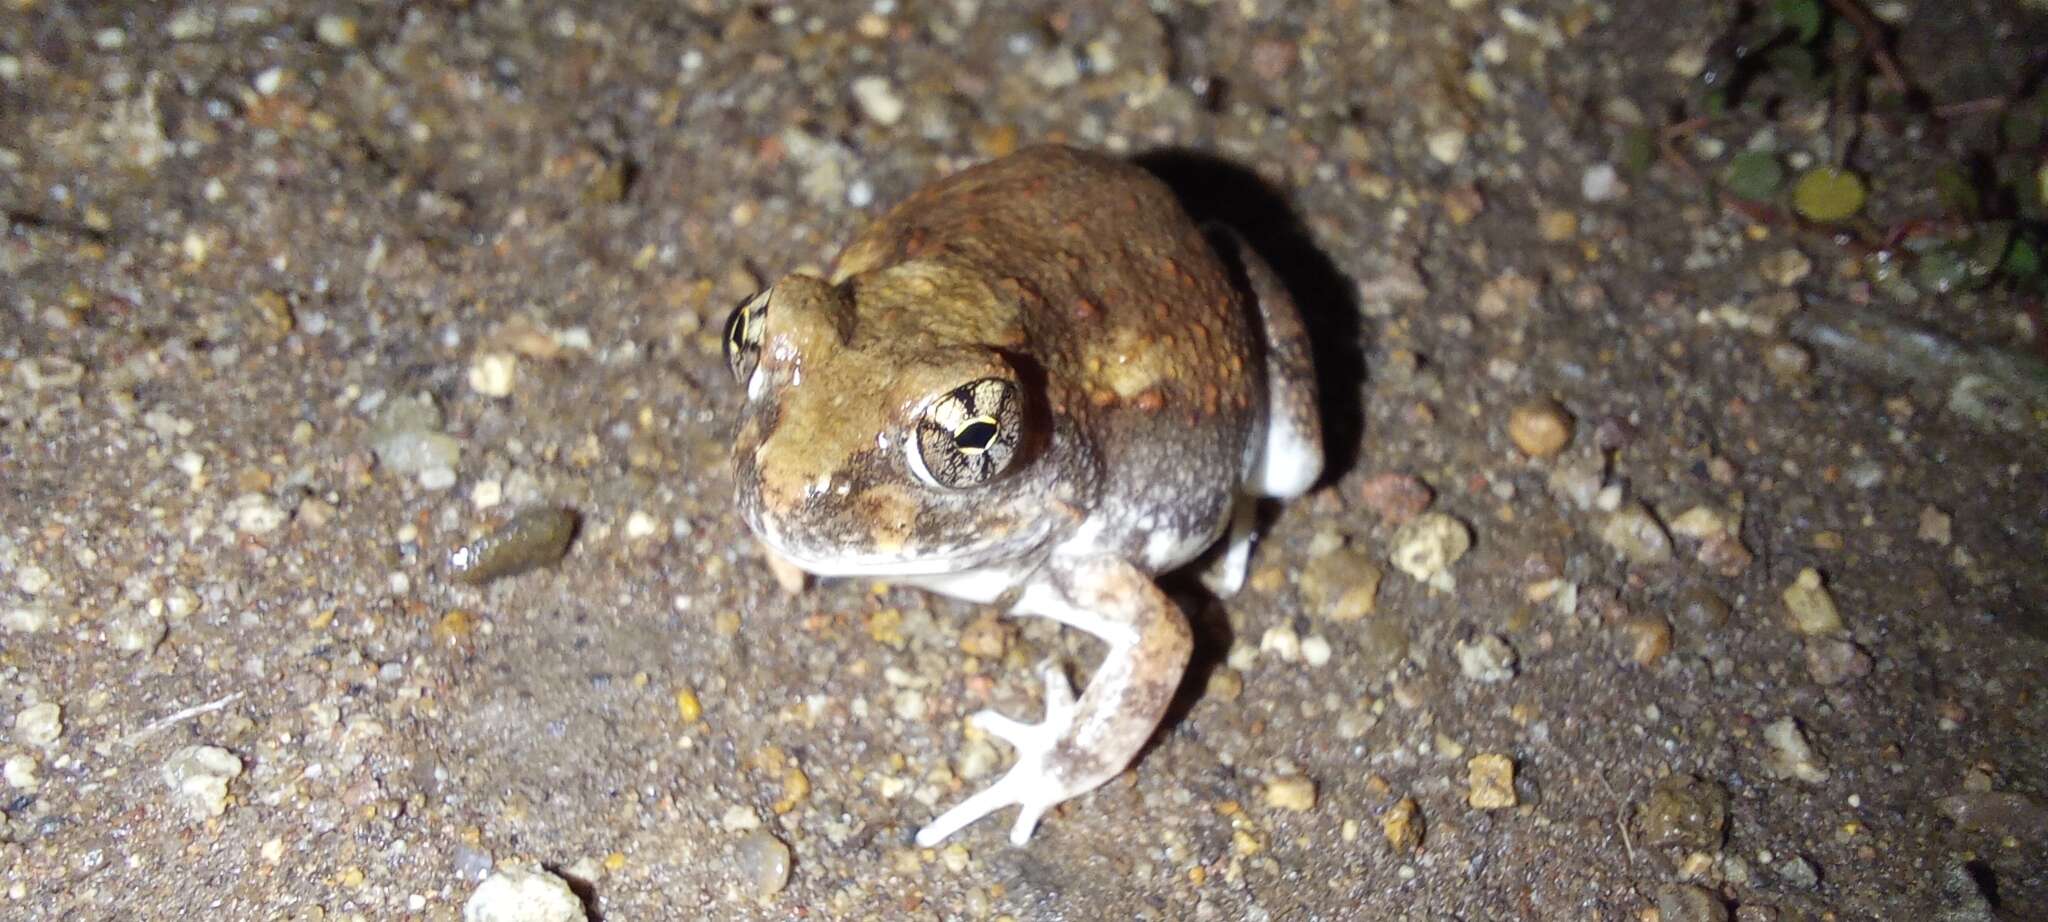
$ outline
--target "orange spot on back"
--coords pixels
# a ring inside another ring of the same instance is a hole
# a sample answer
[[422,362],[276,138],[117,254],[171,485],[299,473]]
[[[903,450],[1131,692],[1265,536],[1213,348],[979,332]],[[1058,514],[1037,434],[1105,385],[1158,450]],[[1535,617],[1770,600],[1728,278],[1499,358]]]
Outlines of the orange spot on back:
[[1135,399],[1134,404],[1138,409],[1148,413],[1160,411],[1165,405],[1165,396],[1157,389],[1152,389],[1144,392]]

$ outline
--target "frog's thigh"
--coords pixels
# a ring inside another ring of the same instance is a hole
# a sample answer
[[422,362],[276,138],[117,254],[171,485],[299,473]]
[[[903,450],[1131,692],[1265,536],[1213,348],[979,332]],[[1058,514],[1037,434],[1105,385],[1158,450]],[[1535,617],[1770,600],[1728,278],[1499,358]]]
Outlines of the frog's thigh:
[[1216,228],[1213,237],[1227,251],[1224,256],[1241,266],[1262,323],[1264,366],[1268,390],[1265,432],[1258,460],[1246,477],[1246,489],[1256,495],[1277,498],[1291,498],[1305,493],[1321,475],[1324,460],[1310,341],[1299,311],[1276,272],[1248,245],[1228,228]]

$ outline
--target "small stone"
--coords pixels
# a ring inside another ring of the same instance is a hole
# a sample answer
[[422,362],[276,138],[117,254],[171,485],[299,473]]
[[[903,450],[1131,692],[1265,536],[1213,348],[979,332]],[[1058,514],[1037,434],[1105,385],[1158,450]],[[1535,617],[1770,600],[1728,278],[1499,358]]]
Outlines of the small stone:
[[544,870],[509,868],[492,874],[480,884],[463,906],[463,922],[585,922],[587,916],[583,903],[565,880]]
[[1766,256],[1759,262],[1758,271],[1765,280],[1781,287],[1789,287],[1803,280],[1810,274],[1812,267],[1811,259],[1798,250],[1788,248]]
[[1620,652],[1629,660],[1639,666],[1649,666],[1670,652],[1673,642],[1673,630],[1671,624],[1664,618],[1654,615],[1635,615],[1624,619],[1618,626],[1618,635],[1621,641]]
[[1611,163],[1599,163],[1590,167],[1582,174],[1581,185],[1581,194],[1587,201],[1595,203],[1604,203],[1618,198],[1623,189],[1617,169]]
[[1455,582],[1449,571],[1450,567],[1470,549],[1472,538],[1468,527],[1452,517],[1439,513],[1426,513],[1401,526],[1393,535],[1390,559],[1395,567],[1411,577],[1443,592],[1455,592]]
[[624,526],[625,536],[630,540],[644,540],[657,534],[661,529],[659,524],[655,518],[642,510],[634,510],[628,516]]
[[1396,854],[1405,854],[1413,851],[1421,845],[1424,835],[1424,821],[1419,812],[1419,807],[1413,797],[1404,797],[1391,806],[1382,816],[1380,821],[1382,832],[1390,847]]
[[1300,641],[1298,633],[1289,627],[1283,625],[1270,628],[1262,635],[1259,646],[1259,653],[1270,653],[1283,662],[1294,662],[1300,658]]
[[1663,526],[1648,509],[1638,502],[1630,502],[1610,515],[1602,526],[1600,537],[1626,560],[1634,565],[1656,565],[1670,562],[1673,555],[1671,540]]
[[1805,645],[1805,659],[1809,674],[1817,683],[1828,686],[1837,685],[1869,674],[1873,667],[1872,658],[1858,645],[1846,639],[1822,636],[1808,638]]
[[991,615],[984,615],[969,623],[961,632],[959,646],[962,651],[970,655],[993,661],[1000,660],[1009,647],[1010,631],[1003,620]]
[[1802,856],[1792,855],[1779,863],[1776,869],[1779,876],[1787,882],[1798,887],[1811,889],[1819,885],[1819,873],[1812,863]]
[[861,76],[852,81],[850,88],[857,104],[867,118],[883,126],[893,125],[900,121],[905,113],[907,105],[886,76]]
[[1361,487],[1361,499],[1382,521],[1396,526],[1406,523],[1427,510],[1434,498],[1433,491],[1418,478],[1402,474],[1384,473],[1368,478]]
[[757,896],[768,896],[779,892],[787,886],[791,876],[791,852],[787,845],[770,833],[758,830],[741,837],[735,848],[735,870],[740,881]]
[[1918,521],[1917,536],[1920,541],[1945,547],[1952,542],[1952,516],[1929,504],[1920,511]]
[[1468,760],[1468,804],[1475,809],[1488,810],[1512,808],[1518,803],[1514,787],[1514,764],[1509,756],[1497,754],[1482,754]]
[[19,566],[15,574],[15,585],[24,593],[32,596],[40,594],[52,584],[53,578],[45,568],[34,564]]
[[1330,661],[1333,651],[1329,641],[1321,635],[1315,634],[1303,639],[1301,645],[1302,661],[1312,668],[1320,668]]
[[1544,210],[1539,216],[1538,227],[1540,237],[1547,242],[1562,242],[1571,240],[1578,234],[1579,226],[1578,216],[1569,210],[1559,209]]
[[27,707],[18,712],[14,721],[13,734],[16,740],[24,745],[46,747],[56,744],[63,731],[61,706],[53,702],[41,702]]
[[1266,805],[1273,808],[1297,812],[1306,812],[1315,806],[1317,794],[1316,785],[1311,779],[1298,775],[1289,775],[1269,780],[1265,786],[1264,797]]
[[26,754],[17,754],[7,758],[4,762],[0,762],[0,779],[17,790],[25,792],[34,792],[41,787],[41,779],[38,774],[38,766],[34,757]]
[[1763,357],[1764,366],[1778,377],[1789,381],[1805,377],[1812,370],[1813,356],[1805,347],[1787,340],[1775,340],[1765,347]]
[[1508,681],[1515,677],[1517,658],[1515,650],[1500,635],[1488,634],[1469,642],[1461,640],[1454,645],[1454,653],[1463,675],[1473,681],[1490,684]]
[[1355,621],[1373,612],[1383,574],[1365,550],[1352,546],[1344,546],[1312,558],[1303,570],[1299,585],[1310,612],[1336,621]]
[[1729,794],[1721,785],[1689,774],[1674,774],[1659,780],[1635,813],[1636,824],[1648,844],[1655,848],[1672,848],[1682,852],[1714,852],[1721,847],[1727,822]]
[[1511,268],[1490,280],[1481,289],[1474,302],[1474,311],[1483,318],[1493,319],[1528,314],[1535,309],[1542,290],[1539,282]]
[[1657,901],[1661,922],[1727,922],[1729,915],[1728,909],[1719,898],[1704,888],[1693,885],[1668,885],[1660,890]]
[[1446,128],[1432,133],[1424,140],[1430,155],[1439,162],[1448,165],[1455,164],[1461,160],[1468,142],[1467,132],[1457,128]]
[[454,486],[457,481],[457,475],[453,468],[445,466],[437,466],[421,471],[416,478],[418,483],[423,489],[431,491],[439,491],[448,489]]
[[392,398],[384,403],[367,437],[368,446],[376,455],[380,466],[400,476],[414,476],[433,468],[454,468],[460,459],[460,444],[452,437],[438,431],[442,423],[441,411],[430,396]]
[[124,607],[109,617],[105,627],[105,636],[109,645],[122,655],[134,655],[154,650],[167,634],[167,626],[163,618],[146,607]]
[[359,26],[353,18],[336,14],[323,14],[316,21],[315,34],[319,41],[332,47],[343,48],[355,47],[359,39]]
[[9,609],[0,614],[0,629],[15,633],[36,634],[49,630],[54,624],[54,620],[46,609],[39,607],[19,607]]
[[1763,731],[1763,738],[1772,748],[1766,759],[1766,766],[1774,777],[1791,778],[1810,784],[1818,784],[1826,781],[1829,776],[1825,763],[1813,749],[1796,721],[1788,716],[1766,725]]
[[221,747],[202,745],[189,745],[174,752],[160,767],[160,776],[171,790],[173,802],[196,821],[221,816],[226,810],[229,783],[241,775],[244,766],[239,758]]
[[1782,599],[1797,632],[1810,636],[1830,635],[1842,632],[1845,627],[1831,595],[1824,586],[1819,572],[1812,568],[1804,568],[1795,578],[1794,582],[1783,591]]
[[518,364],[517,356],[509,353],[488,352],[476,355],[472,360],[467,373],[467,382],[470,388],[479,394],[490,397],[505,397],[512,393],[517,380]]
[[1517,405],[1510,413],[1508,421],[1508,433],[1511,440],[1520,451],[1531,457],[1545,459],[1556,456],[1570,441],[1573,429],[1573,418],[1554,400],[1541,399]]

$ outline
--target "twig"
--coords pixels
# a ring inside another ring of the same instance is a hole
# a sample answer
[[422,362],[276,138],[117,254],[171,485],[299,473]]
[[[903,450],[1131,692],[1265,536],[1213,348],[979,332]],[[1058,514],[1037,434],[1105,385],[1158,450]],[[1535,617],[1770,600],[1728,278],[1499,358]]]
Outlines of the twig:
[[1896,61],[1884,46],[1882,27],[1854,0],[1828,0],[1829,5],[1854,26],[1858,30],[1859,36],[1881,73],[1896,93],[1902,97],[1911,97],[1911,86]]
[[226,707],[244,696],[245,692],[237,692],[218,699],[182,709],[160,718],[116,741],[125,746],[132,746],[136,741],[176,724]]
[[2010,104],[2010,100],[2003,96],[1993,96],[1936,106],[1932,111],[1937,118],[1946,119],[1986,113],[1997,113],[2002,111]]

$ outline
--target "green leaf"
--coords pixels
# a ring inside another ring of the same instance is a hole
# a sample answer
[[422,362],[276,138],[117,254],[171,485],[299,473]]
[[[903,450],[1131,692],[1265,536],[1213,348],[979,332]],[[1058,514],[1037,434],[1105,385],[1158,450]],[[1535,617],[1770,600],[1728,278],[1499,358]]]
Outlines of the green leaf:
[[1631,174],[1640,174],[1648,169],[1656,157],[1656,131],[1646,126],[1633,129],[1622,135],[1617,158]]
[[1861,179],[1852,173],[1830,167],[1816,167],[1801,174],[1793,189],[1793,203],[1796,210],[1809,219],[1825,224],[1845,220],[1860,211],[1866,199],[1866,189]]
[[2031,240],[2023,238],[2015,241],[2006,256],[2002,271],[2009,276],[2019,278],[2035,277],[2041,274],[2042,266],[2040,248]]
[[1978,213],[1980,200],[1977,189],[1962,169],[1954,165],[1944,165],[1937,170],[1935,177],[1936,190],[1945,207],[1965,217],[1973,217]]
[[1758,201],[1769,199],[1782,188],[1786,174],[1773,152],[1761,150],[1743,151],[1731,159],[1723,173],[1723,181],[1734,195],[1747,200]]
[[1772,7],[1772,15],[1781,25],[1796,32],[1798,42],[1804,44],[1812,42],[1820,33],[1823,21],[1823,11],[1820,0],[1775,0]]
[[1914,282],[1921,287],[1938,294],[1947,294],[1962,286],[1968,278],[1968,271],[1963,258],[1953,250],[1944,248],[1932,251],[1920,256],[1914,267]]

